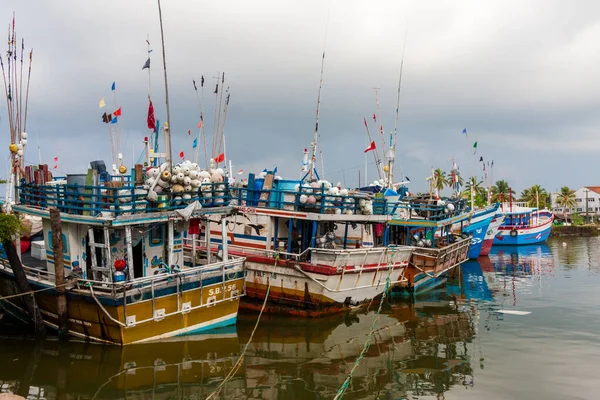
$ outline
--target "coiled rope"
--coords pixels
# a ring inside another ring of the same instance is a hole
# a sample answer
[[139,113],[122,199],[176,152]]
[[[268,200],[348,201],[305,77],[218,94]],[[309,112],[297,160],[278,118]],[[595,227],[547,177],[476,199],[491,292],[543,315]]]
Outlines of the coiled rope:
[[389,289],[391,281],[390,276],[393,269],[393,251],[390,259],[388,271],[386,279],[386,283],[381,300],[368,336],[363,348],[356,360],[351,370],[333,400],[339,400],[344,396],[348,388],[353,375],[355,371],[358,367],[364,356],[370,348],[372,339],[375,332],[379,317]]
[[[232,367],[230,371],[224,379],[218,386],[205,400],[209,400],[218,395],[223,387],[238,371],[242,364],[247,350],[259,325],[263,312],[266,307],[267,301],[269,296],[271,284],[271,280],[267,277],[267,289],[262,307],[260,311],[255,325],[248,341],[245,345],[236,363]],[[279,259],[279,254],[275,252],[275,262],[274,267],[276,267]]]

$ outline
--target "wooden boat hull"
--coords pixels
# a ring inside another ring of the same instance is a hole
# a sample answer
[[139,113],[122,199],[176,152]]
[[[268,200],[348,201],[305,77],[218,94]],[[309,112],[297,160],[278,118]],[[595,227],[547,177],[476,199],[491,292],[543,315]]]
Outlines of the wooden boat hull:
[[[195,333],[216,328],[235,324],[240,298],[231,294],[244,287],[243,273],[238,278],[228,281],[224,294],[222,281],[180,291],[173,287],[165,290],[166,294],[154,297],[154,301],[143,296],[136,302],[137,294],[127,296],[128,305],[97,293],[94,295],[89,289],[81,288],[67,291],[68,311],[68,329],[71,336],[95,341],[122,345],[142,342]],[[56,329],[58,325],[56,301],[57,290],[51,288],[34,294],[44,322],[48,327]],[[11,271],[4,266],[0,271],[0,295],[8,296],[19,293]],[[26,313],[22,300],[18,297],[0,303],[10,313],[22,319]],[[46,289],[51,286],[36,280],[28,279],[32,290]],[[190,311],[186,313],[180,312],[184,303],[189,303]],[[215,304],[211,305],[209,300],[218,291]],[[131,323],[132,316],[137,323]]]
[[471,244],[471,237],[460,239],[456,242],[441,248],[415,248],[412,254],[410,264],[406,271],[405,275],[408,280],[408,284],[404,287],[399,288],[396,292],[409,295],[423,293],[441,285],[445,282],[447,273],[455,268],[468,259],[469,248]]
[[301,267],[302,263],[298,263],[290,260],[281,260],[277,262],[272,258],[246,255],[246,268],[248,272],[246,280],[246,295],[241,304],[240,308],[258,310],[268,291],[269,303],[264,312],[281,313],[309,317],[315,317],[350,311],[348,310],[370,302],[384,292],[388,275],[392,284],[399,285],[406,280],[404,275],[410,251],[405,254],[406,262],[401,261],[390,270],[385,263],[378,267],[370,268],[359,268],[347,267],[338,272],[332,272],[328,267],[306,270]]

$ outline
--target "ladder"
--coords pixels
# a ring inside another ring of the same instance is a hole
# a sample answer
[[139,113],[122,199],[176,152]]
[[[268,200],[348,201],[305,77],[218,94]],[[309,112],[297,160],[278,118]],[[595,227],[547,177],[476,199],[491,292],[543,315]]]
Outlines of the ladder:
[[[93,227],[88,230],[88,243],[90,247],[91,259],[91,267],[93,278],[92,280],[112,282],[113,271],[110,247],[110,233],[108,227],[103,227],[103,243],[95,243],[95,231]],[[101,261],[97,259],[96,249],[102,249],[102,254]]]

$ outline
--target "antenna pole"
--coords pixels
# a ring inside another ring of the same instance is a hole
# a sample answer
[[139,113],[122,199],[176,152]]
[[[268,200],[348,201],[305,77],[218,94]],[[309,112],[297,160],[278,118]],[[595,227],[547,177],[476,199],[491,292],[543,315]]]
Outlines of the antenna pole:
[[167,72],[165,51],[163,26],[162,17],[161,4],[160,0],[157,0],[158,4],[159,15],[161,35],[162,52],[165,84],[166,109],[167,121],[164,131],[165,141],[165,145],[166,161],[170,170],[172,167],[172,161],[171,138],[170,113],[169,104],[168,89]]

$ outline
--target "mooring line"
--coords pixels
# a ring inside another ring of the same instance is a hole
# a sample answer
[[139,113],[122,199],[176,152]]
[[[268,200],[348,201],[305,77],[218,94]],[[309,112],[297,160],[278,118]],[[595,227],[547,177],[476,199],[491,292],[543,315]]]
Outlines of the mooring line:
[[384,302],[387,296],[387,293],[390,287],[391,280],[390,278],[393,267],[393,252],[392,254],[386,279],[386,283],[379,306],[369,333],[367,339],[361,352],[357,358],[351,370],[333,400],[338,400],[342,398],[345,394],[349,386],[352,377],[355,371],[358,367],[364,356],[369,349],[370,348],[372,339],[375,332],[380,313],[381,313]]
[[[224,385],[235,375],[241,366],[245,356],[247,350],[259,325],[263,312],[266,307],[271,285],[271,280],[267,277],[267,289],[262,307],[259,313],[258,318],[248,341],[245,345],[241,353],[239,358],[223,381],[219,384],[215,391],[210,394],[205,400],[210,400],[215,396],[219,394]],[[274,267],[276,267],[279,257],[276,253]]]

